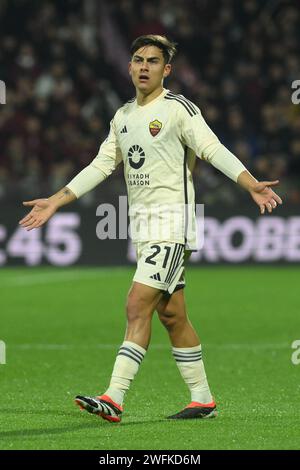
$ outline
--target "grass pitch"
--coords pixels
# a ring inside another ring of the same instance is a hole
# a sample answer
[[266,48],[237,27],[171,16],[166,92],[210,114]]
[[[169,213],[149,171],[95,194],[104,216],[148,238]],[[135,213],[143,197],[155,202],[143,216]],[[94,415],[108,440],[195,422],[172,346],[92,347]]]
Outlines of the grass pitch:
[[201,338],[206,369],[210,385],[218,405],[219,415],[216,420],[168,421],[163,417],[178,411],[189,402],[189,394],[171,355],[167,334],[155,316],[150,348],[126,399],[124,416],[121,424],[111,424],[95,416],[80,411],[72,402],[76,394],[95,394],[103,392],[108,384],[117,350],[123,339],[125,324],[124,306],[126,294],[131,282],[134,269],[79,269],[29,268],[3,269],[0,273],[1,312],[0,327],[0,339],[6,342],[6,365],[0,365],[0,449],[171,449],[299,449],[300,437],[299,421],[300,365],[293,365],[291,343],[300,337],[299,294],[300,267],[240,267],[188,268],[186,293],[189,315]]

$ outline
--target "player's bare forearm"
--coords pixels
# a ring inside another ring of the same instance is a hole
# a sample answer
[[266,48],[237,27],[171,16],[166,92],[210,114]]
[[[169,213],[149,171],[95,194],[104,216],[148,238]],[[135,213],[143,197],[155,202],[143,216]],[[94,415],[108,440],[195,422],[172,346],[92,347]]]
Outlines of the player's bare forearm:
[[77,199],[75,195],[69,188],[65,187],[47,199],[51,202],[54,203],[57,208],[57,209],[72,202],[76,199]]
[[237,182],[238,184],[246,190],[250,192],[258,181],[247,171],[245,170],[246,171],[242,171],[238,177]]
[[23,202],[24,206],[32,207],[31,211],[22,219],[19,222],[20,225],[25,228],[29,231],[35,228],[39,228],[47,222],[59,208],[74,201],[77,197],[75,195],[69,188],[65,187],[59,191],[55,194],[48,198],[42,199],[36,199],[31,201],[27,201]]
[[259,182],[246,170],[241,172],[237,179],[237,183],[242,187],[249,192],[251,196],[255,203],[259,206],[261,214],[265,213],[266,208],[270,214],[277,206],[277,204],[282,204],[282,200],[271,188],[271,186],[279,185],[279,180],[271,181],[265,181]]

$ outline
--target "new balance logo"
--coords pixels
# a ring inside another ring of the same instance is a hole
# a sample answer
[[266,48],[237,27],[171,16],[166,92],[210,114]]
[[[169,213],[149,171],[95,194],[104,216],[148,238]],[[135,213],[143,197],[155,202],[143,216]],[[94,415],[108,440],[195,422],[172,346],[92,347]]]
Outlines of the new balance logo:
[[127,133],[127,129],[126,124],[122,129],[120,133]]
[[155,274],[149,277],[155,280],[161,281],[161,278],[159,273]]

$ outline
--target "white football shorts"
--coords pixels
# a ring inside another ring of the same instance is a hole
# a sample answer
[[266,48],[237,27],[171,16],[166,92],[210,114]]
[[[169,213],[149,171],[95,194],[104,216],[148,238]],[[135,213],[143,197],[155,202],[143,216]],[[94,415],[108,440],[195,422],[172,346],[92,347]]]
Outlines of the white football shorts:
[[186,251],[183,244],[172,242],[147,242],[136,242],[137,260],[137,268],[133,280],[140,283],[153,287],[171,294],[177,290],[185,287],[184,270],[185,260],[189,257],[190,251]]

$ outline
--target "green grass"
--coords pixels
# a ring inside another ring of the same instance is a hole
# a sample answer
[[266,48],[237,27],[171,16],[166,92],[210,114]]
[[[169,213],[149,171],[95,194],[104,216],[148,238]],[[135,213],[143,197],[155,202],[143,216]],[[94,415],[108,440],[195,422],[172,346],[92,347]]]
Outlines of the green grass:
[[87,413],[82,413],[72,404],[75,394],[93,394],[103,392],[107,386],[118,346],[122,342],[125,325],[124,307],[126,295],[134,269],[3,269],[0,273],[1,316],[0,337],[7,344],[7,365],[0,365],[0,449],[234,449],[298,449],[300,440],[300,410],[299,405],[300,383],[300,367],[291,363],[291,342],[300,338],[299,295],[300,267],[221,267],[223,268],[188,268],[186,294],[189,314],[202,340],[206,369],[210,385],[218,403],[219,415],[217,419],[204,421],[166,421],[163,417],[180,409],[189,402],[189,395],[171,356],[167,334],[154,317],[151,347],[126,399],[124,416],[121,424],[111,424]]

